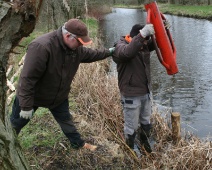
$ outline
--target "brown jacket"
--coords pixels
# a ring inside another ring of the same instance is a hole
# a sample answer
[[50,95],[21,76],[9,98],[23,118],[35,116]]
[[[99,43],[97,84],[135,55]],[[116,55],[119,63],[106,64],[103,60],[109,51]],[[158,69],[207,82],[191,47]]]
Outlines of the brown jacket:
[[148,41],[144,39],[139,34],[133,38],[131,42],[127,42],[126,37],[121,37],[121,38],[117,43],[115,46],[115,51],[113,57],[113,59],[117,65],[118,77],[118,83],[121,94],[125,96],[138,96],[143,95],[149,93],[151,89],[150,84],[150,51],[154,50],[153,44],[150,40]]
[[20,78],[17,93],[18,99],[19,97],[20,107],[24,110],[30,110],[33,106],[37,106],[51,108],[55,107],[68,98],[71,83],[78,68],[80,63],[88,63],[100,60],[107,58],[110,54],[109,50],[105,49],[99,50],[95,50],[87,48],[81,46],[74,50],[69,49],[63,42],[61,27],[58,30],[45,34],[39,37],[29,44],[25,60],[24,65]]

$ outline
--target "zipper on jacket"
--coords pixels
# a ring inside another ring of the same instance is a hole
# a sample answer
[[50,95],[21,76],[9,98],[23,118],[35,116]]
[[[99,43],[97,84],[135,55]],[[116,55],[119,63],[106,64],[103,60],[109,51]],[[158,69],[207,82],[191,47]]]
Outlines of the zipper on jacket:
[[72,62],[75,62],[76,61],[76,57],[77,55],[75,51],[71,50],[72,51],[68,51],[70,52],[66,55],[70,55],[68,56],[72,58]]

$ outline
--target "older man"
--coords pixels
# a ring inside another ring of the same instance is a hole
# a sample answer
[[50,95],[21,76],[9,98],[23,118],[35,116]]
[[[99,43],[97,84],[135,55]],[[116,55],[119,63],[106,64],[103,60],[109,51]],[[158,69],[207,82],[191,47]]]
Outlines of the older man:
[[92,42],[88,35],[88,31],[86,25],[78,19],[71,19],[58,29],[58,30],[42,35],[31,42],[28,47],[22,72],[20,76],[16,97],[13,106],[11,117],[11,123],[17,134],[18,134],[23,127],[29,122],[36,110],[40,107],[48,108],[60,126],[63,132],[69,140],[73,148],[86,148],[91,150],[95,150],[96,146],[87,143],[82,139],[73,122],[69,109],[68,95],[72,81],[78,69],[80,63],[89,63],[104,59],[112,55],[114,48],[98,50],[84,47]]

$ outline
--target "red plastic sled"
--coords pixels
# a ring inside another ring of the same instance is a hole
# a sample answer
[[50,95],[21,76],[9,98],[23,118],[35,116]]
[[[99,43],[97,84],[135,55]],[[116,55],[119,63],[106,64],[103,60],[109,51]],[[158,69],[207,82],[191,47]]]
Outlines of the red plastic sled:
[[156,52],[159,60],[161,64],[165,67],[168,75],[172,75],[178,73],[178,69],[176,61],[176,49],[171,35],[169,29],[165,28],[164,23],[164,22],[166,19],[162,13],[161,14],[157,6],[156,1],[152,2],[144,5],[147,12],[147,23],[152,23],[154,26],[155,32],[155,36],[152,36],[152,39],[154,43],[156,48]]

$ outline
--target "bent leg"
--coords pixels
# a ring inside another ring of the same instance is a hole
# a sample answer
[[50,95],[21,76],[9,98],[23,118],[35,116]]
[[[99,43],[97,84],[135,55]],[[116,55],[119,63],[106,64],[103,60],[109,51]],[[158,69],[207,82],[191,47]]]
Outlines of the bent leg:
[[63,132],[69,140],[71,144],[72,147],[77,149],[84,146],[85,143],[83,139],[81,139],[81,136],[77,130],[73,122],[72,117],[69,111],[69,107],[68,100],[67,98],[65,101],[58,106],[50,110],[54,117],[56,121],[57,121],[61,128]]

